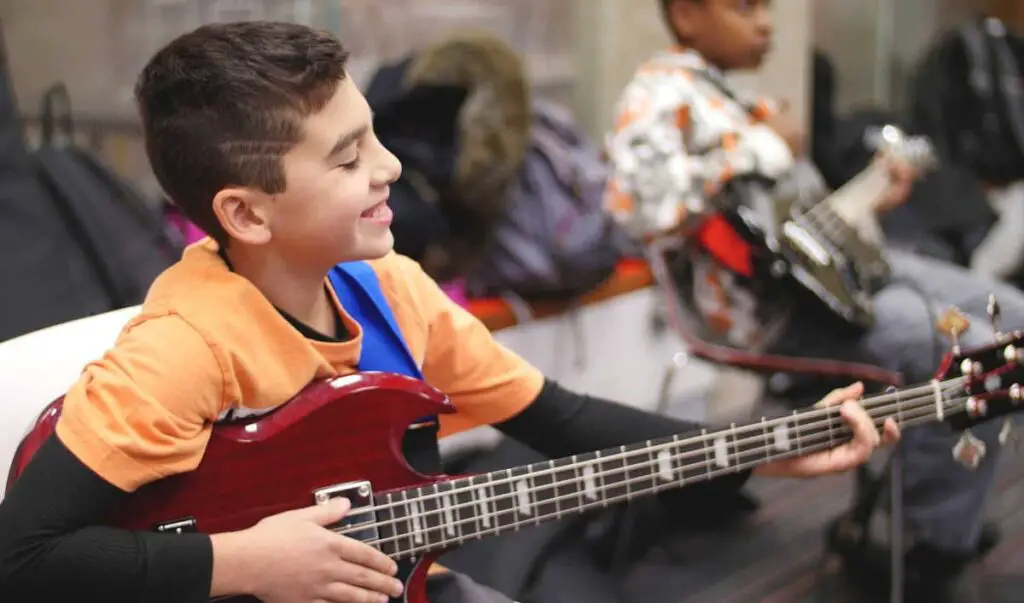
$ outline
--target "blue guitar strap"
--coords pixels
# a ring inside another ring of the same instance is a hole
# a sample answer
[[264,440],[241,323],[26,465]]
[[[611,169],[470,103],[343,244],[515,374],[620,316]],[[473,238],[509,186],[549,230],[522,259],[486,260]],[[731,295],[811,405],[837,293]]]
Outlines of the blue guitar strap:
[[361,352],[357,366],[360,371],[376,371],[400,374],[422,380],[423,375],[408,348],[389,305],[382,292],[379,281],[371,266],[365,262],[349,262],[336,265],[327,276],[343,308],[360,326],[363,332]]
[[[361,372],[376,371],[405,375],[423,381],[423,375],[408,347],[390,307],[382,292],[378,278],[370,265],[365,262],[350,262],[336,265],[328,274],[330,283],[345,311],[360,325],[363,334],[360,356],[356,366]],[[418,418],[413,425],[423,429],[413,429],[410,433],[413,437],[404,439],[403,447],[407,460],[420,470],[426,472],[441,472],[440,454],[436,437],[439,427],[436,415]]]

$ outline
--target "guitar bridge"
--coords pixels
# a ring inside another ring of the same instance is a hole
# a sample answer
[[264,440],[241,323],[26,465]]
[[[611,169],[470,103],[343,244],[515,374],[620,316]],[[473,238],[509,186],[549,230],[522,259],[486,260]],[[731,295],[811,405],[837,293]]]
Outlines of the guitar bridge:
[[375,542],[378,538],[378,533],[375,521],[374,498],[372,487],[370,481],[358,481],[345,483],[321,488],[313,492],[314,502],[319,505],[327,504],[332,500],[339,498],[347,498],[351,504],[351,508],[341,521],[329,526],[348,537],[365,542]]

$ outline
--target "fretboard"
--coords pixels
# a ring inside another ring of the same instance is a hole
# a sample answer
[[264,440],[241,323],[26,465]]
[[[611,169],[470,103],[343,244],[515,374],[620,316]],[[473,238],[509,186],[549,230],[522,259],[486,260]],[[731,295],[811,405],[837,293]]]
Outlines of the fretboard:
[[890,184],[890,177],[887,170],[879,164],[873,163],[844,185],[803,212],[803,217],[812,223],[816,231],[822,234],[837,247],[843,249],[855,234],[869,243],[879,245],[877,225],[874,215],[876,206],[882,199]]
[[811,211],[804,214],[799,218],[807,222],[805,226],[810,226],[812,231],[821,234],[834,246],[840,251],[844,251],[848,243],[858,233],[855,228],[846,222],[844,218],[834,211],[828,203],[819,203]]
[[[423,487],[378,494],[375,504],[377,538],[368,542],[394,558],[409,557],[574,514],[747,469],[777,460],[829,449],[849,440],[853,434],[836,407],[818,407],[785,416],[714,431],[668,437],[439,483]],[[865,399],[862,403],[879,428],[887,418],[894,418],[902,426],[940,420],[953,404],[962,403],[960,380],[950,380]]]

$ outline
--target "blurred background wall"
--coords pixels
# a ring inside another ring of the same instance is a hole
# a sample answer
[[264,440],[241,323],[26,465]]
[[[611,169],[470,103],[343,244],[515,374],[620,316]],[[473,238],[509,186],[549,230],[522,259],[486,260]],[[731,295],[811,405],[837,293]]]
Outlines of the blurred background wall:
[[[499,34],[524,56],[538,93],[571,105],[589,132],[600,137],[609,122],[617,95],[639,61],[668,42],[656,0],[88,0],[0,0],[0,13],[15,90],[30,127],[43,90],[57,80],[65,81],[72,95],[79,136],[100,150],[116,169],[145,186],[148,172],[138,146],[131,96],[133,78],[150,54],[174,35],[207,21],[254,18],[286,19],[313,24],[339,33],[358,58],[351,67],[358,81],[363,81],[381,61],[391,60],[451,30],[466,26],[481,27]],[[810,49],[815,45],[828,53],[837,66],[840,109],[869,104],[900,106],[908,66],[937,31],[961,20],[972,0],[782,0],[772,3],[776,12],[776,46],[762,72],[735,76],[743,84],[787,99],[803,117],[808,113]]]

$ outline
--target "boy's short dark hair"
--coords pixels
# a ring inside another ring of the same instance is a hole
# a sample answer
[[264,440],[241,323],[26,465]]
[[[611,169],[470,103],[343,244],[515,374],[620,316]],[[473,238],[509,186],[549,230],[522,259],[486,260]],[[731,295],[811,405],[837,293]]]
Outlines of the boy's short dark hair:
[[254,187],[271,194],[283,191],[286,185],[281,159],[302,137],[301,119],[322,109],[330,101],[344,77],[348,53],[333,35],[296,24],[271,22],[244,22],[206,25],[181,36],[157,52],[142,71],[135,86],[148,158],[157,180],[171,200],[198,226],[223,246],[227,238],[212,209],[213,197],[226,186]]

